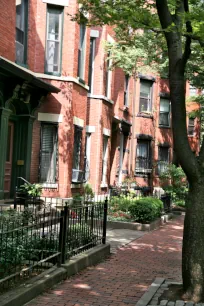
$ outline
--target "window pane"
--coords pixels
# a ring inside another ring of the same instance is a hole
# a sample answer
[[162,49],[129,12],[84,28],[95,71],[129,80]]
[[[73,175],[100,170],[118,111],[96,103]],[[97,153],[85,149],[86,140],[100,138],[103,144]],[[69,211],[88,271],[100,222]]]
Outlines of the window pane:
[[48,35],[48,39],[53,40],[59,40],[59,27],[60,17],[60,13],[57,11],[53,10],[53,12],[49,12],[49,18]]
[[16,26],[17,28],[22,30],[23,31],[24,31],[25,25],[25,7],[24,0],[16,0]]
[[140,96],[140,111],[147,111],[148,109],[148,99],[142,98]]
[[47,34],[46,55],[46,71],[50,73],[59,73],[60,71],[61,51],[61,43],[62,23],[62,10],[49,7],[48,10],[48,17]]
[[103,150],[102,165],[102,181],[103,183],[107,183],[107,168],[108,152],[108,138],[107,136],[103,136]]
[[194,135],[194,120],[196,119],[192,118],[189,118],[188,127],[188,135]]
[[79,170],[80,166],[81,151],[82,137],[82,129],[80,127],[76,126],[74,126],[75,130],[74,135],[74,144],[73,161],[73,169]]
[[149,82],[142,81],[140,87],[141,85],[140,90],[140,95],[145,97],[149,97],[151,93],[151,90],[152,84],[153,83]]
[[148,81],[141,81],[140,86],[140,106],[139,110],[140,112],[145,111],[150,111],[151,109],[151,98],[152,86],[152,82]]
[[59,70],[59,42],[49,41],[47,43],[47,68],[48,72],[58,72]]
[[169,126],[169,113],[160,113],[159,121],[159,125],[168,126]]
[[169,100],[165,99],[160,99],[160,111],[165,112],[169,112],[169,107],[170,105]]
[[84,24],[80,24],[80,39],[79,43],[78,58],[78,74],[79,78],[84,79],[84,66],[85,50],[85,41],[86,25]]
[[41,148],[40,169],[40,181],[42,182],[46,182],[55,183],[56,173],[57,150],[57,127],[53,125],[43,125],[42,127],[41,140]]
[[138,139],[137,148],[137,152],[136,165],[136,169],[149,169],[150,167],[151,162],[150,159],[150,141],[139,141]]
[[159,160],[162,161],[168,162],[169,150],[169,148],[167,147],[159,147]]

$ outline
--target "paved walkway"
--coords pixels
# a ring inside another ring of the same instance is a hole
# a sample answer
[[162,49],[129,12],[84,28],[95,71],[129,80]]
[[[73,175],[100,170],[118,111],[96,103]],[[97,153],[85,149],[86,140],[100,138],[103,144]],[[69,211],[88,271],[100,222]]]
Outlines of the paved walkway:
[[135,305],[146,289],[151,284],[155,277],[164,277],[171,280],[177,281],[181,281],[181,250],[183,222],[183,217],[179,217],[160,229],[149,233],[121,248],[106,261],[96,266],[91,267],[72,277],[41,296],[38,297],[26,305],[33,306],[47,305],[52,306],[101,306],[118,306]]

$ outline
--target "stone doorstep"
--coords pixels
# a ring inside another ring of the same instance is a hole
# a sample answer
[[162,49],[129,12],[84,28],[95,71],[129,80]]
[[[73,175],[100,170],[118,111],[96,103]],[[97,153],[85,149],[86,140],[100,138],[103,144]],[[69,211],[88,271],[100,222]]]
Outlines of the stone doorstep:
[[46,290],[52,287],[58,283],[88,267],[96,264],[102,261],[106,257],[110,255],[110,243],[105,245],[99,245],[83,253],[76,256],[60,267],[53,267],[37,276],[32,278],[21,285],[14,290],[13,289],[0,296],[0,306],[19,306],[24,305],[42,293]]
[[161,218],[156,220],[149,224],[144,224],[133,222],[112,221],[107,221],[107,226],[108,228],[117,229],[125,229],[143,231],[151,231],[156,229],[168,222],[168,221],[174,217],[174,214],[172,213],[171,213],[161,216]]

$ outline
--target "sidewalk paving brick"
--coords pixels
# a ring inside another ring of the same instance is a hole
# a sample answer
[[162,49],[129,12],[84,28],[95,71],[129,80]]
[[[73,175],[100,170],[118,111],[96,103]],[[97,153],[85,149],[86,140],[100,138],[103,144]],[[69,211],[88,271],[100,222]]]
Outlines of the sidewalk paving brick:
[[182,243],[183,217],[181,216],[159,229],[149,233],[121,248],[117,252],[104,262],[94,267],[90,267],[78,274],[68,279],[47,292],[31,301],[26,305],[33,306],[47,305],[52,306],[101,306],[118,306],[135,305],[155,278],[159,277],[174,281],[181,282],[181,253]]

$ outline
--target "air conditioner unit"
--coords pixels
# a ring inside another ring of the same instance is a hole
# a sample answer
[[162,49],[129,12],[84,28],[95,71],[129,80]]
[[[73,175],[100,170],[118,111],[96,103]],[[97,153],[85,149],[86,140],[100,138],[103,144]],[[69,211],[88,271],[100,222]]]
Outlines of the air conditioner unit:
[[24,63],[24,45],[20,43],[17,41],[16,42],[16,62],[20,63]]
[[83,183],[84,181],[84,171],[75,169],[72,169],[72,182],[75,183]]

